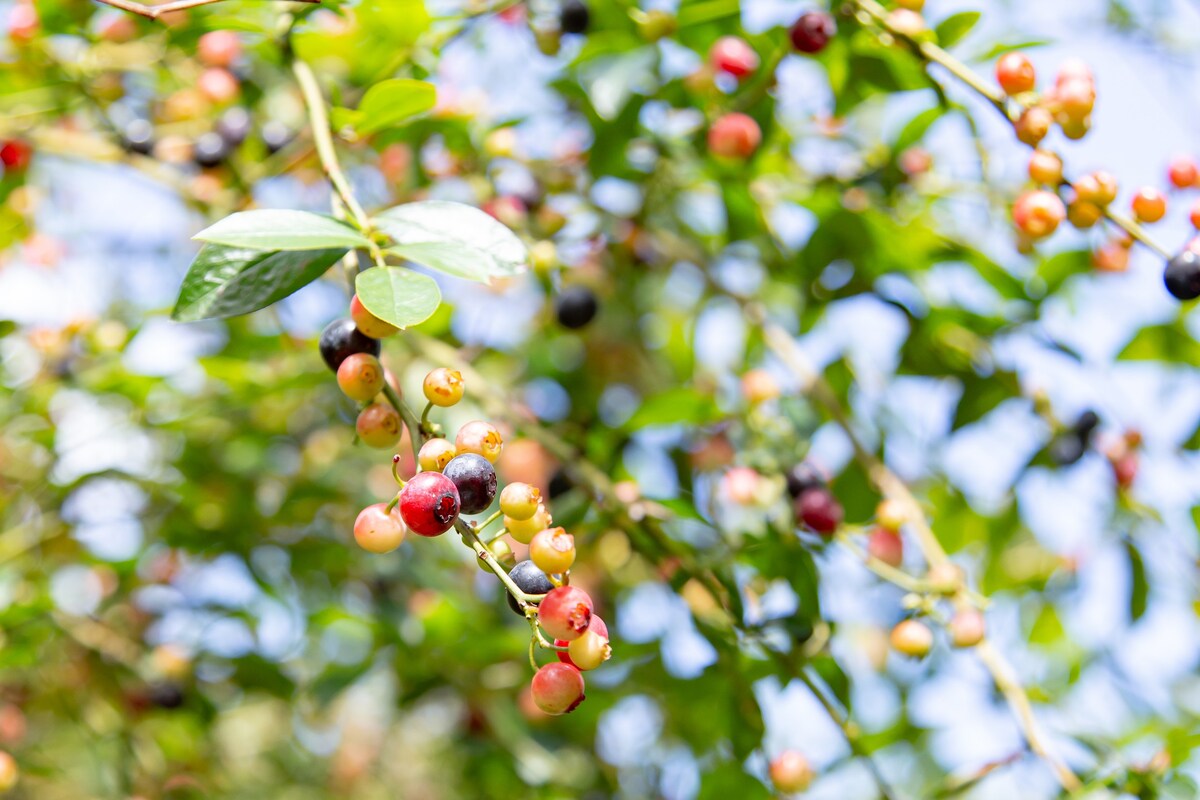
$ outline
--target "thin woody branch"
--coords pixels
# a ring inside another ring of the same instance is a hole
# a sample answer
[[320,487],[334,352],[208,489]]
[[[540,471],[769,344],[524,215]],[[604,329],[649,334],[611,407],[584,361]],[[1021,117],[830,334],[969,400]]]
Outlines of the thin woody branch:
[[[177,0],[157,5],[150,5],[130,0],[96,0],[97,2],[131,13],[157,20],[163,15],[168,13],[186,10],[191,8],[214,4],[224,0]],[[294,2],[319,4],[322,0],[290,0]]]

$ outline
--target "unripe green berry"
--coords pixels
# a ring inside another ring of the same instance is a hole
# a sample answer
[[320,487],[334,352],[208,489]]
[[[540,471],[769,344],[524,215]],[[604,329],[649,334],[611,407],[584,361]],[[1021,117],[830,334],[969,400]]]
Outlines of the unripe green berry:
[[514,482],[505,487],[502,491],[500,497],[500,508],[505,516],[516,521],[527,521],[537,513],[541,499],[539,488],[523,482]]

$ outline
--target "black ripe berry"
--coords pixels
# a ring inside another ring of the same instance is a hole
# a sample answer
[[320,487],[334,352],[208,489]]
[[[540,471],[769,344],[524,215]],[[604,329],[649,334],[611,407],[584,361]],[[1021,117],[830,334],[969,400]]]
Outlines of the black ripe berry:
[[209,132],[200,136],[194,144],[193,157],[198,166],[206,168],[216,167],[224,161],[228,154],[228,145],[226,141],[219,133]]
[[1164,273],[1164,281],[1171,294],[1181,300],[1189,300],[1200,297],[1200,255],[1189,249],[1178,254],[1169,261]]
[[1085,444],[1078,434],[1073,431],[1069,431],[1055,437],[1051,442],[1048,449],[1048,455],[1053,462],[1060,466],[1068,466],[1077,462],[1083,457],[1086,448]]
[[555,310],[559,323],[568,329],[579,329],[588,324],[596,315],[598,308],[598,301],[592,290],[585,286],[573,286],[565,289],[561,292],[556,300]]
[[151,704],[156,707],[169,710],[178,708],[183,705],[185,699],[182,690],[176,683],[170,682],[154,683],[148,687],[147,696]]
[[127,124],[122,134],[125,147],[128,151],[144,155],[150,155],[154,148],[154,129],[152,123],[148,120],[138,118]]
[[[520,562],[509,572],[509,576],[524,593],[537,595],[544,594],[552,590],[554,586],[546,575],[530,560]],[[511,609],[518,614],[523,614],[512,594],[506,592],[506,598]]]
[[793,499],[797,498],[808,489],[824,487],[825,483],[824,479],[819,470],[807,461],[796,465],[786,473],[787,491]]
[[231,149],[240,145],[248,136],[252,127],[252,121],[250,113],[244,108],[240,106],[234,106],[225,111],[217,121],[216,130]]
[[581,0],[564,0],[560,10],[560,29],[562,33],[581,34],[587,31],[590,23],[590,12],[586,3]]
[[570,491],[573,486],[565,468],[559,467],[553,474],[548,485],[548,496],[552,500]]
[[292,137],[292,133],[286,126],[279,122],[275,121],[265,123],[261,130],[261,138],[268,152],[273,154],[281,149],[291,141]]
[[320,337],[319,346],[321,354],[330,369],[336,372],[342,361],[349,356],[358,353],[368,353],[377,357],[381,351],[381,345],[379,341],[365,336],[358,331],[353,321],[348,319],[340,319],[332,322],[324,329]]
[[451,459],[441,473],[453,482],[458,490],[461,504],[461,514],[478,514],[489,507],[497,493],[497,477],[494,469],[487,459],[475,453],[465,453]]

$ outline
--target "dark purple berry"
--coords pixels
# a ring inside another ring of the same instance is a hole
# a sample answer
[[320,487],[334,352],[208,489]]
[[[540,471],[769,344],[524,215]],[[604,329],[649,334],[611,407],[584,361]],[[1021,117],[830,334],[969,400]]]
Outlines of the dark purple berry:
[[474,453],[465,453],[450,460],[442,471],[443,475],[451,480],[457,488],[461,502],[461,514],[479,514],[489,507],[497,493],[497,478],[494,468],[486,458]]
[[1168,262],[1164,274],[1164,279],[1166,286],[1171,294],[1179,300],[1190,300],[1200,297],[1200,255],[1189,249],[1182,252],[1175,256]]
[[197,165],[204,168],[211,168],[220,165],[228,155],[228,145],[226,141],[218,132],[207,132],[198,137],[194,144],[193,153],[193,158]]
[[840,504],[826,487],[805,489],[795,501],[795,513],[797,520],[812,530],[824,536],[831,536],[842,522],[843,510]]
[[272,154],[276,153],[289,143],[293,137],[292,133],[286,126],[279,122],[275,121],[265,123],[261,130],[261,138],[266,147],[268,152]]
[[[518,587],[527,594],[536,595],[546,594],[554,588],[553,584],[545,574],[530,559],[519,563],[509,572],[509,576]],[[510,607],[516,614],[524,614],[511,593],[506,593],[507,600]]]
[[381,351],[381,345],[378,340],[369,338],[358,331],[353,321],[348,319],[340,319],[332,322],[324,329],[320,337],[319,348],[323,358],[332,371],[336,372],[345,358],[356,353],[367,353],[378,357]]
[[579,329],[591,322],[598,310],[598,301],[593,291],[585,286],[572,286],[563,290],[556,299],[555,309],[559,323],[568,329]]
[[791,41],[795,49],[803,53],[814,54],[824,49],[828,42],[836,32],[836,25],[833,18],[827,12],[813,11],[802,14],[789,31]]
[[149,156],[154,150],[154,128],[151,122],[145,119],[135,119],[127,124],[122,134],[125,148],[131,152]]
[[252,121],[250,113],[244,108],[240,106],[234,106],[225,111],[217,121],[216,130],[225,141],[230,148],[238,147],[247,137],[251,131]]
[[586,3],[581,0],[564,0],[560,10],[560,29],[562,33],[575,34],[581,34],[586,32],[590,23],[590,12]]
[[787,491],[792,498],[797,498],[807,489],[823,487],[825,483],[824,477],[816,467],[806,461],[794,466],[786,474]]

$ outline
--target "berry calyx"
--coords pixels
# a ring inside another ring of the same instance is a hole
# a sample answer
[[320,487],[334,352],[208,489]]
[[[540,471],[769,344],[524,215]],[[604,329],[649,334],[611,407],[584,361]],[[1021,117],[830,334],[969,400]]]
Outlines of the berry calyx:
[[1163,218],[1167,209],[1166,197],[1158,190],[1152,187],[1143,187],[1132,197],[1131,206],[1134,215],[1140,222],[1151,223],[1156,222]]
[[538,488],[524,482],[514,482],[506,486],[500,495],[500,509],[507,518],[516,521],[527,521],[537,513],[542,498]]
[[344,394],[356,401],[364,402],[374,399],[384,386],[384,369],[376,356],[366,353],[355,353],[343,360],[337,370],[337,382]]
[[907,619],[902,621],[893,628],[889,637],[891,645],[896,651],[907,656],[919,658],[928,654],[932,648],[933,642],[933,633],[927,625],[915,619]]
[[964,608],[955,612],[948,624],[948,628],[951,644],[955,647],[961,648],[972,647],[979,644],[984,638],[986,631],[985,621],[981,612],[972,608]]
[[1006,94],[1013,95],[1031,91],[1036,87],[1036,71],[1031,61],[1025,55],[1015,52],[1011,52],[1002,56],[996,63],[996,79]]
[[1168,263],[1164,272],[1164,282],[1170,293],[1179,300],[1190,300],[1200,297],[1200,254],[1188,248],[1172,258]]
[[559,27],[562,33],[575,34],[581,34],[586,32],[590,24],[590,11],[588,5],[582,0],[564,0],[560,8],[559,21]]
[[365,507],[358,515],[354,524],[353,532],[356,542],[364,549],[372,553],[381,554],[395,550],[403,541],[407,531],[399,510],[395,508],[388,514],[387,504],[378,503]]
[[497,493],[497,477],[491,462],[476,453],[465,453],[455,456],[444,468],[441,473],[452,482],[457,489],[463,514],[478,514],[489,507]]
[[542,712],[551,715],[562,715],[574,710],[585,698],[585,688],[583,676],[579,670],[569,665],[559,662],[552,662],[541,667],[532,680],[531,689],[533,701]]
[[364,307],[356,294],[351,299],[349,309],[350,316],[358,330],[364,335],[376,339],[386,338],[396,333],[399,328],[378,318]]
[[1185,189],[1196,185],[1200,177],[1200,169],[1195,160],[1189,156],[1180,156],[1173,159],[1168,166],[1168,180],[1176,189]]
[[580,285],[575,285],[566,288],[555,298],[555,314],[559,324],[566,328],[574,330],[582,328],[593,320],[598,310],[598,301],[595,294],[590,288]]
[[605,621],[594,613],[587,630],[582,636],[572,642],[556,639],[555,645],[568,647],[567,651],[557,651],[557,657],[561,661],[584,671],[596,668],[611,656],[609,633]]
[[434,438],[425,442],[420,449],[418,455],[418,463],[422,471],[429,471],[440,472],[457,454],[454,445],[446,439],[440,438]]
[[811,11],[801,15],[789,30],[789,37],[793,46],[797,51],[809,54],[816,54],[823,50],[836,32],[836,25],[832,16],[825,12],[819,11]]
[[870,556],[894,568],[901,566],[903,562],[903,541],[898,533],[894,530],[883,527],[876,527],[869,536],[867,549]]
[[441,535],[452,527],[460,512],[460,498],[455,484],[443,474],[435,472],[421,472],[408,481],[400,493],[399,508],[404,522],[412,532],[420,536],[431,537]]
[[359,414],[356,421],[356,433],[363,443],[371,447],[389,450],[399,442],[403,428],[401,417],[390,404],[372,403],[364,408]]
[[544,529],[535,535],[530,542],[530,557],[537,567],[547,574],[561,574],[569,570],[576,558],[575,538],[561,527]]
[[570,642],[580,637],[589,627],[593,611],[593,603],[587,593],[577,587],[571,586],[562,586],[550,590],[540,603],[538,613],[539,623],[550,637]]
[[716,39],[709,52],[709,61],[715,70],[726,73],[738,79],[744,78],[752,73],[758,68],[760,61],[756,52],[745,40],[739,37],[726,35]]
[[757,150],[762,138],[761,130],[757,122],[746,114],[735,112],[720,116],[711,126],[708,133],[708,149],[714,155],[722,158],[737,159],[747,159]]
[[503,447],[503,440],[498,430],[492,425],[485,421],[476,420],[467,423],[458,431],[455,441],[456,450],[459,454],[468,453],[474,453],[482,456],[490,462],[495,463]]
[[461,372],[444,367],[435,369],[427,374],[423,383],[423,391],[426,398],[431,404],[441,407],[450,407],[458,403],[463,397],[465,390],[465,385]]
[[[517,563],[509,573],[509,577],[520,590],[528,595],[545,595],[555,587],[546,574],[539,569],[530,559]],[[515,597],[510,593],[506,593],[507,602],[512,610],[519,615],[524,615]]]
[[340,319],[332,322],[322,331],[319,342],[319,347],[322,357],[332,371],[336,372],[344,360],[351,355],[358,353],[367,353],[378,357],[381,351],[380,341],[368,337],[359,331],[351,319]]
[[770,762],[768,770],[771,781],[776,790],[784,794],[803,792],[809,787],[814,777],[814,772],[806,757],[798,751],[789,750],[782,753]]
[[515,520],[504,516],[504,526],[516,541],[523,544],[530,544],[535,534],[551,526],[552,522],[551,516],[544,505],[539,505],[538,509],[533,516],[526,520]]
[[1066,210],[1062,201],[1056,194],[1043,190],[1034,190],[1022,194],[1014,203],[1012,214],[1014,223],[1021,233],[1033,239],[1041,239],[1053,234],[1066,215]]
[[804,490],[794,503],[796,519],[815,532],[824,536],[832,536],[843,520],[843,510],[841,505],[827,488],[819,487]]

